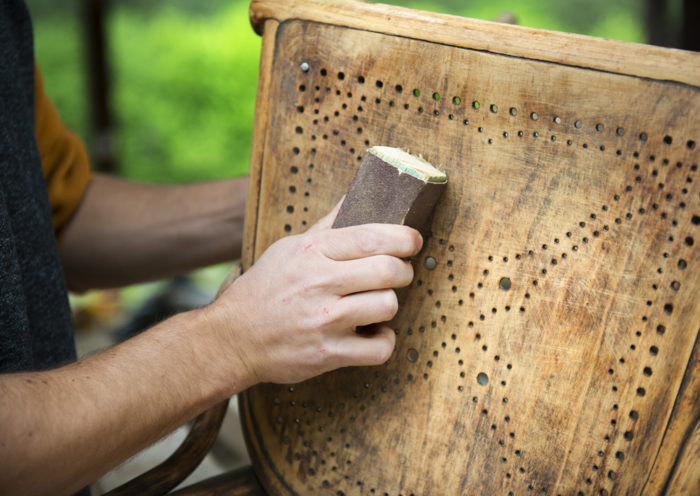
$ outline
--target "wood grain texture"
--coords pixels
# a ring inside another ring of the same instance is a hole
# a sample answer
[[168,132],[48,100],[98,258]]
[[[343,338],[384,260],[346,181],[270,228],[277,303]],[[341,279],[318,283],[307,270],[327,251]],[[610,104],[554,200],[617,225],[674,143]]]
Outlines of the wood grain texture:
[[268,20],[264,25],[263,33],[270,33],[263,36],[259,69],[258,84],[256,98],[256,110],[254,118],[249,173],[249,185],[247,194],[244,224],[244,234],[242,250],[242,270],[246,270],[253,264],[254,245],[256,237],[255,233],[257,228],[261,173],[270,117],[271,107],[266,100],[269,94],[269,85],[272,77],[271,66],[275,41],[274,37],[278,24],[275,20]]
[[700,493],[700,474],[698,470],[698,460],[700,460],[700,422],[697,422],[679,458],[672,477],[668,486],[666,493],[671,495],[680,494],[696,495]]
[[[700,102],[698,86],[652,79],[623,53],[618,73],[468,49],[468,37],[452,46],[395,35],[406,29],[400,17],[389,36],[370,31],[301,20],[304,6],[264,35],[272,38],[269,92],[258,111],[269,115],[262,153],[253,260],[281,236],[302,232],[331,208],[350,184],[365,148],[373,145],[406,146],[447,171],[451,183],[438,205],[406,302],[391,325],[397,331],[397,347],[391,362],[379,367],[343,369],[293,386],[259,385],[241,396],[241,410],[250,453],[262,484],[270,494],[562,494],[663,494],[678,466],[688,466],[691,480],[700,465],[685,448],[696,424],[700,403],[697,361],[693,352],[700,328],[700,254],[700,197],[698,159]],[[590,47],[584,42],[578,50],[585,61]]]
[[700,53],[668,49],[634,43],[613,41],[581,35],[567,34],[544,30],[420,11],[394,6],[349,0],[253,0],[250,9],[251,24],[260,35],[264,20],[275,19],[280,22],[296,19],[300,19],[364,30],[488,52],[599,70],[619,74],[632,74],[642,77],[700,85]]
[[[648,481],[647,486],[649,494],[663,493],[668,494],[700,494],[700,439],[700,410],[697,405],[700,397],[700,375],[697,371],[700,366],[700,334],[698,334],[691,357],[687,366],[685,376],[675,402],[668,428],[664,435],[664,440],[657,454],[657,458],[660,462],[655,464]],[[670,480],[666,475],[669,469],[670,464],[672,473]]]

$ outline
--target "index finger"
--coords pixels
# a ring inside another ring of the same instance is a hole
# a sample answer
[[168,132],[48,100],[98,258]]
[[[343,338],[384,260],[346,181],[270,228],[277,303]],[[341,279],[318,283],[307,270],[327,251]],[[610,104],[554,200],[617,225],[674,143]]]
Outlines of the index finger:
[[350,260],[378,255],[389,255],[402,258],[409,257],[417,254],[422,247],[423,239],[418,231],[410,227],[392,224],[367,224],[328,230],[323,232],[320,246],[321,252],[329,258],[337,261]]

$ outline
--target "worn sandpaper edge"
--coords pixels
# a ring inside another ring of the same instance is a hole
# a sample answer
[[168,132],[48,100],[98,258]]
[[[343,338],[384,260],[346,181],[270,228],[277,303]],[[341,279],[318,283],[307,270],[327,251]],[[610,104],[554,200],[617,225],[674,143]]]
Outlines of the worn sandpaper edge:
[[[401,170],[415,177],[431,183],[443,183],[447,181],[447,177],[444,171],[428,162],[420,155],[412,155],[408,149],[404,149],[384,146],[375,146],[367,150],[367,153],[371,153]],[[419,170],[410,164],[409,161],[419,162],[420,166],[427,168],[426,172]],[[403,160],[405,155],[408,160]]]

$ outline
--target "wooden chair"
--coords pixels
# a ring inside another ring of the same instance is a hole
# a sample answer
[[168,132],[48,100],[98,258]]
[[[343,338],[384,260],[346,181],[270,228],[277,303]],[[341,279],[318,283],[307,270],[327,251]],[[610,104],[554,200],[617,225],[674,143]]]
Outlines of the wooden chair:
[[376,145],[404,146],[446,169],[450,183],[437,208],[424,249],[415,262],[416,277],[396,320],[397,346],[390,363],[377,367],[343,369],[294,386],[263,384],[242,393],[240,405],[249,449],[261,490],[251,472],[228,475],[179,494],[514,495],[700,494],[700,297],[700,175],[697,170],[700,135],[700,54],[473,20],[347,0],[323,1],[255,0],[250,11],[253,26],[263,37],[246,225],[244,267],[249,267],[276,238],[304,231],[333,206],[347,188],[365,148]]

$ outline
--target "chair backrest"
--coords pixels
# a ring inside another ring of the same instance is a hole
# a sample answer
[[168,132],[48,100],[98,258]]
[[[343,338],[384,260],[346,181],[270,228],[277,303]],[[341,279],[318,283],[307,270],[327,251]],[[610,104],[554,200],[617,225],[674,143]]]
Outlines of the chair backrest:
[[351,1],[258,0],[251,4],[251,18],[263,38],[251,171],[244,263],[248,267],[275,239],[303,231],[334,205],[348,186],[365,148],[375,145],[406,147],[447,170],[450,183],[438,206],[407,299],[394,322],[398,345],[390,362],[380,367],[343,369],[291,387],[264,383],[241,395],[244,426],[255,469],[269,494],[455,495],[460,494],[656,494],[686,490],[697,495],[699,475],[700,349],[700,191],[698,165],[700,134],[700,54],[543,31]]

